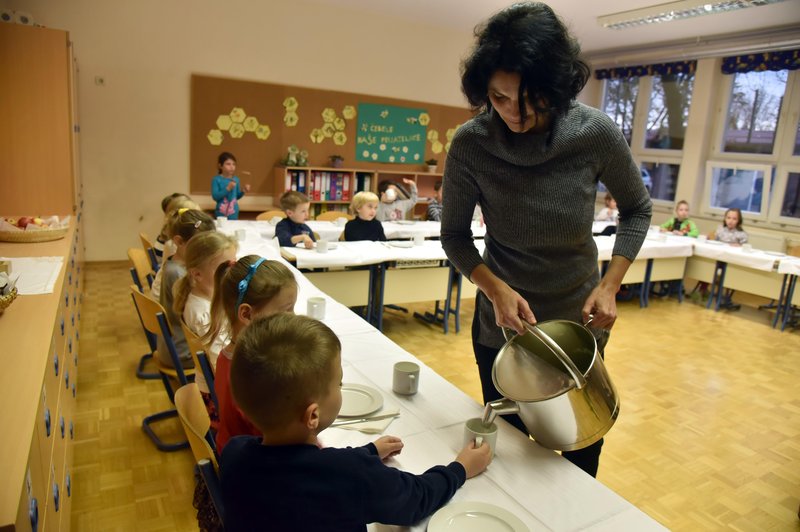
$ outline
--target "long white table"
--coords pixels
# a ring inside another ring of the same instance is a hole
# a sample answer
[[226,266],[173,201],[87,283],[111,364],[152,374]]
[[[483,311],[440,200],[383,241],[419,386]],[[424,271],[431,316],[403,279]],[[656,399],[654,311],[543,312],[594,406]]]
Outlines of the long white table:
[[[341,338],[344,382],[368,385],[380,391],[386,407],[397,408],[401,415],[391,423],[385,433],[401,437],[405,445],[401,454],[387,462],[392,466],[418,474],[435,465],[452,461],[461,447],[463,424],[467,419],[482,415],[482,407],[411,354],[405,351],[343,305],[320,290],[304,275],[283,259],[273,241],[248,236],[240,245],[238,255],[259,254],[284,262],[292,269],[298,282],[299,292],[295,312],[305,313],[308,298],[320,296],[326,298],[326,313],[323,321]],[[618,495],[553,452],[539,446],[500,418],[496,456],[486,472],[468,481],[456,494],[452,501],[475,501],[495,504],[517,515],[532,530],[665,530],[662,526]],[[399,360],[412,360],[421,366],[419,393],[409,397],[395,395],[391,390],[392,367]],[[340,428],[329,428],[320,435],[323,444],[333,446],[364,445],[378,437]],[[394,527],[376,524],[368,526],[373,531],[398,530],[425,531],[427,524],[425,520],[410,528]]]

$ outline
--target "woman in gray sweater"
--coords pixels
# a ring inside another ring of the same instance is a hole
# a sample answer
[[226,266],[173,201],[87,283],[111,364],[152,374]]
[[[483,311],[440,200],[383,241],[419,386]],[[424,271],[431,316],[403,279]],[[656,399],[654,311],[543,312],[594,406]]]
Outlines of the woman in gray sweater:
[[[462,90],[478,114],[458,130],[453,140],[446,164],[441,240],[450,261],[479,288],[473,330],[473,343],[486,402],[501,398],[491,380],[492,364],[504,342],[500,326],[524,332],[523,323],[559,319],[587,322],[589,314],[594,314],[593,327],[610,330],[616,318],[615,297],[626,271],[638,253],[650,223],[651,202],[627,144],[618,128],[604,113],[574,101],[589,77],[589,67],[579,58],[580,48],[553,11],[543,3],[518,3],[498,13],[477,31],[478,43],[462,66]],[[602,280],[599,275],[596,248],[592,236],[592,223],[598,180],[618,199],[619,223],[612,259]],[[594,477],[597,471],[602,440],[584,449],[562,454]],[[485,253],[482,258],[473,244],[470,223],[476,202],[481,207],[487,228]],[[523,422],[514,416],[508,420],[524,431]]]

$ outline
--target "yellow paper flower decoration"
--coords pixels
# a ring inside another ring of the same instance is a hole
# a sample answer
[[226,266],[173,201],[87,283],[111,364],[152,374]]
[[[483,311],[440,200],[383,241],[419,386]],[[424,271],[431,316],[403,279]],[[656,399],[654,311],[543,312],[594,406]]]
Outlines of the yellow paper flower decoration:
[[271,133],[271,130],[269,126],[262,124],[257,127],[255,131],[255,136],[261,140],[265,140],[268,139]]
[[218,146],[222,143],[224,136],[222,132],[218,129],[212,129],[207,133],[207,138],[211,145]]
[[325,136],[320,128],[313,128],[310,134],[310,138],[313,143],[320,143],[324,140]]
[[216,121],[217,128],[222,131],[228,131],[232,122],[230,115],[220,115]]
[[231,125],[228,134],[233,138],[242,138],[245,132],[244,126],[239,123],[235,123]]
[[427,135],[427,139],[432,142],[437,140],[439,136],[438,131],[432,129],[428,131]]
[[331,123],[335,120],[336,116],[336,112],[334,109],[330,108],[326,108],[321,112],[324,123]]
[[430,117],[428,113],[421,113],[419,116],[419,124],[423,126],[427,126],[430,122]]
[[346,125],[345,120],[339,117],[337,117],[333,122],[334,126],[337,131],[342,131],[344,130]]
[[335,129],[332,123],[326,123],[322,126],[321,130],[325,138],[330,138],[334,135]]
[[446,135],[447,140],[450,141],[452,140],[457,130],[457,128],[451,128],[447,130]]
[[438,140],[432,143],[431,149],[434,154],[438,154],[442,152],[443,148],[443,144],[439,141]]
[[343,108],[342,113],[343,117],[348,120],[351,120],[355,118],[357,113],[355,107],[351,105],[348,105]]
[[285,113],[283,120],[287,127],[292,127],[296,126],[299,121],[298,113],[291,111]]
[[347,138],[346,134],[342,131],[337,131],[333,136],[333,141],[335,145],[341,146],[345,144],[347,140]]
[[241,124],[247,115],[243,109],[238,107],[232,109],[229,115],[231,119],[234,123],[239,123]]
[[284,108],[288,111],[296,111],[299,106],[299,104],[296,98],[294,97],[287,97],[283,102],[283,104]]
[[249,116],[244,120],[243,124],[245,131],[249,132],[253,132],[258,128],[259,124],[258,119],[253,116]]
[[449,151],[451,146],[451,142],[447,142],[445,145],[445,149],[448,153]]

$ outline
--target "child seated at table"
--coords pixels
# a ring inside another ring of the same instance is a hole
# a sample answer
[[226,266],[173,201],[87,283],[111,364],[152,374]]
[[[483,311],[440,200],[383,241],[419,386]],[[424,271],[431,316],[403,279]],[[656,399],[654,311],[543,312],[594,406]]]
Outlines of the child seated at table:
[[371,241],[387,241],[381,222],[376,219],[379,201],[378,196],[372,192],[366,191],[362,191],[357,193],[353,198],[351,204],[351,209],[355,215],[355,218],[347,222],[344,229],[344,241],[350,241],[368,240]]
[[742,222],[743,222],[741,210],[737,208],[730,208],[725,212],[723,224],[714,232],[714,239],[723,242],[736,246],[740,246],[748,242],[748,234],[742,228]]
[[411,179],[407,178],[403,178],[403,182],[410,187],[410,199],[398,199],[398,188],[396,184],[389,180],[381,181],[378,186],[378,191],[381,201],[378,207],[377,218],[380,221],[392,221],[403,220],[408,212],[412,210],[416,204],[418,197],[416,183]]
[[220,350],[217,362],[214,386],[219,406],[219,421],[215,441],[218,453],[222,451],[231,437],[239,435],[260,435],[261,431],[244,415],[231,394],[229,375],[234,354],[234,347],[240,334],[253,319],[260,316],[268,316],[281,312],[293,312],[298,290],[296,279],[290,270],[280,262],[253,255],[248,255],[236,261],[220,264],[215,273],[215,286],[210,315],[209,331],[200,340],[209,345],[220,335],[230,332],[230,343]]
[[285,212],[287,216],[276,225],[275,234],[279,241],[279,245],[289,247],[301,243],[308,249],[313,248],[315,240],[313,232],[309,226],[305,223],[309,218],[310,200],[306,195],[296,191],[287,191],[280,198],[280,206]]
[[336,419],[342,404],[342,377],[341,344],[335,333],[323,323],[305,316],[282,313],[253,321],[237,340],[230,378],[234,397],[246,415],[262,430],[263,437],[244,436],[231,439],[221,456],[220,469],[227,530],[301,530],[305,532],[339,530],[365,530],[368,522],[409,526],[432,514],[446,503],[466,480],[481,473],[491,461],[490,449],[484,441],[479,448],[469,443],[449,465],[436,465],[419,476],[385,465],[382,461],[402,451],[404,445],[398,437],[385,436],[360,448],[322,448],[317,436]]
[[434,185],[434,197],[430,201],[427,209],[426,218],[430,221],[441,221],[442,203],[442,193],[443,181],[437,181]]
[[616,202],[610,192],[607,192],[604,199],[605,207],[598,211],[595,217],[595,221],[600,221],[617,222],[619,213]]
[[189,209],[200,210],[200,207],[187,195],[180,193],[175,193],[162,199],[162,208],[165,215],[161,231],[153,244],[155,253],[160,266],[155,275],[151,289],[152,296],[156,299],[160,298],[161,281],[163,273],[163,267],[169,259],[176,251],[176,246],[172,239],[168,236],[168,229],[172,219],[177,211],[181,209]]
[[676,205],[675,210],[676,216],[669,219],[660,226],[662,232],[670,232],[677,235],[683,236],[698,237],[699,231],[695,223],[689,219],[689,205],[687,201],[681,200]]

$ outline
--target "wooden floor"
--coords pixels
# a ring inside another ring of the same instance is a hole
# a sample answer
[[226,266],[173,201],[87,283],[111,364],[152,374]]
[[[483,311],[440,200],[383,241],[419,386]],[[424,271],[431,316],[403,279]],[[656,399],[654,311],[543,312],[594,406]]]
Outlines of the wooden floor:
[[[645,311],[632,302],[623,304],[606,355],[606,363],[621,396],[622,408],[619,420],[606,439],[601,462],[599,480],[672,530],[800,530],[798,515],[800,489],[800,332],[773,331],[768,313],[747,307],[736,313],[713,312],[693,303],[654,299]],[[130,282],[127,266],[112,264],[88,264],[81,331],[82,347],[78,389],[72,526],[75,531],[197,530],[191,503],[193,484],[191,452],[158,453],[139,428],[143,416],[170,407],[160,382],[135,379],[135,363],[147,347],[127,289]],[[465,301],[460,334],[446,334],[407,315],[391,311],[385,316],[385,334],[479,401],[480,391],[470,340],[472,301]],[[181,436],[178,422],[168,421],[164,436]],[[410,305],[411,312],[430,310],[433,304]]]

